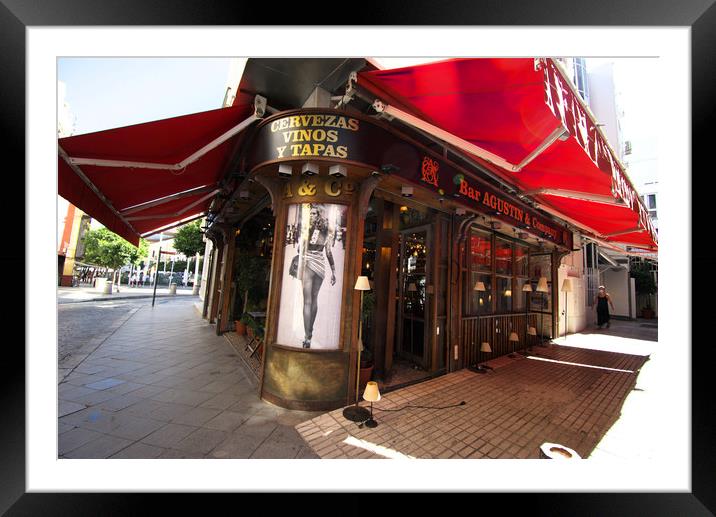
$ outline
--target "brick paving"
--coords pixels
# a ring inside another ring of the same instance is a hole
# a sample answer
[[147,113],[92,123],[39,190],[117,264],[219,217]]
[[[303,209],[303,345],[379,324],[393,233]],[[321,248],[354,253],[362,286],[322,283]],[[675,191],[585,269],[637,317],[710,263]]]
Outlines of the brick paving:
[[259,399],[255,380],[226,339],[215,334],[215,328],[201,319],[194,307],[195,297],[164,301],[156,306],[145,305],[130,314],[110,333],[104,332],[101,339],[83,354],[82,360],[65,371],[58,386],[58,458],[317,458],[293,427],[318,413],[291,411],[278,408]]
[[[534,347],[532,358],[520,355],[514,359],[502,357],[486,363],[494,369],[483,375],[466,369],[386,394],[373,408],[378,427],[371,429],[345,419],[340,408],[297,425],[296,429],[320,458],[385,458],[398,457],[421,458],[498,458],[523,459],[540,457],[539,446],[546,442],[560,443],[574,450],[583,458],[587,458],[619,416],[624,400],[634,387],[639,370],[648,357],[557,345]],[[428,409],[458,405],[463,400],[466,404],[444,409]]]

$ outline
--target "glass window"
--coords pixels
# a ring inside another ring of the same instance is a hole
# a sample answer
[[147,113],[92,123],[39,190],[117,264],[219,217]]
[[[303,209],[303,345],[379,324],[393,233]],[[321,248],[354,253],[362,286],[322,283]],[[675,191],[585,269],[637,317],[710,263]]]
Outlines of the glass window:
[[[530,311],[538,311],[551,312],[552,309],[551,304],[551,254],[534,254],[530,256],[529,262],[530,266],[529,269],[531,284],[533,290],[529,295],[530,303],[529,307]],[[546,278],[548,292],[537,292],[538,281],[541,277]]]
[[[480,274],[473,272],[471,276],[473,278],[470,286],[471,314],[474,315],[492,314],[492,275]],[[477,289],[484,287],[484,291]],[[478,285],[480,281],[483,285]]]
[[517,312],[524,312],[526,305],[526,299],[530,293],[525,293],[523,290],[524,286],[530,281],[525,278],[516,278],[516,288],[513,294],[513,310]]
[[511,312],[512,308],[512,286],[511,277],[504,277],[498,276],[496,279],[496,313],[502,313]]
[[528,248],[515,243],[515,253],[514,274],[517,276],[528,276]]
[[496,274],[505,274],[509,275],[512,274],[512,246],[511,242],[500,239],[496,239],[496,248],[495,252],[496,256]]
[[656,209],[656,196],[655,194],[651,194],[647,196],[647,201],[648,199],[647,205],[649,209]]
[[470,238],[470,246],[469,250],[472,269],[491,270],[492,266],[491,236],[485,232],[472,231]]

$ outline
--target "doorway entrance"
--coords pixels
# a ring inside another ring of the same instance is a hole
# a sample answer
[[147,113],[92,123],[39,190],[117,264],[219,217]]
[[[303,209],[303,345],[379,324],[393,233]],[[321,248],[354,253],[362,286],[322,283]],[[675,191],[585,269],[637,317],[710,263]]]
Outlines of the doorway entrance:
[[400,232],[400,238],[398,280],[399,292],[397,318],[397,339],[395,349],[399,358],[403,359],[423,369],[427,369],[429,362],[429,347],[426,339],[429,334],[426,329],[429,318],[429,301],[427,295],[427,288],[430,283],[430,266],[431,230],[430,226],[424,226]]

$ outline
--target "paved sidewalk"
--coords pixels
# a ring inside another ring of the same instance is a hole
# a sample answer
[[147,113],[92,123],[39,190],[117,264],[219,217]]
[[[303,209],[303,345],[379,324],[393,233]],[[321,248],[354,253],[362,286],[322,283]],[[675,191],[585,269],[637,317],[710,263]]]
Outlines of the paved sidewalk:
[[[605,436],[619,418],[625,400],[631,394],[648,353],[657,345],[655,330],[638,327],[632,322],[625,322],[623,331],[632,338],[619,337],[619,323],[601,334],[570,335],[564,344],[533,348],[534,355],[512,359],[501,357],[487,363],[495,369],[483,375],[466,369],[386,394],[373,408],[378,427],[370,429],[344,419],[341,408],[299,424],[297,430],[320,458],[540,458],[540,444],[549,442],[562,444],[574,450],[583,458],[591,457],[595,451],[600,458],[608,448],[610,456],[633,457],[639,449],[639,438],[632,433],[628,442],[623,434],[607,440]],[[628,428],[644,430],[637,419],[630,418]],[[635,353],[624,354],[613,350],[617,348]],[[594,349],[600,343],[602,350]]]
[[288,411],[261,401],[252,377],[226,339],[215,334],[215,329],[196,314],[193,296],[152,306],[141,307],[92,352],[58,385],[59,401],[58,454],[59,458],[317,458],[293,428],[296,424],[318,415],[316,413]]
[[[119,300],[140,298],[152,298],[153,294],[153,287],[129,287],[122,285],[118,290],[114,286],[112,294],[103,294],[102,291],[96,288],[86,286],[78,287],[57,287],[57,299],[59,304],[98,301]],[[185,288],[181,286],[177,287],[176,295],[170,295],[168,287],[161,287],[157,286],[156,297],[169,297],[192,296],[192,287]]]

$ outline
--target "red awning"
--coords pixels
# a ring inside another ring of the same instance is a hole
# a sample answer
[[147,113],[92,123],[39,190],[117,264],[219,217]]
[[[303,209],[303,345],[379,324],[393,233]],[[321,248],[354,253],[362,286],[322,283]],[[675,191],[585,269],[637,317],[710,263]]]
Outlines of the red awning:
[[358,84],[389,105],[385,112],[413,125],[411,115],[437,128],[433,133],[459,147],[482,165],[533,198],[548,212],[559,215],[600,239],[655,250],[657,246],[656,234],[647,211],[593,117],[553,59],[516,58],[488,59],[475,58],[451,60],[391,70],[380,70],[360,73]]
[[58,194],[131,243],[138,245],[139,238],[182,221],[198,217],[206,213],[241,138],[243,129],[257,119],[253,99],[245,95],[235,106],[130,126],[59,139],[58,176]]

